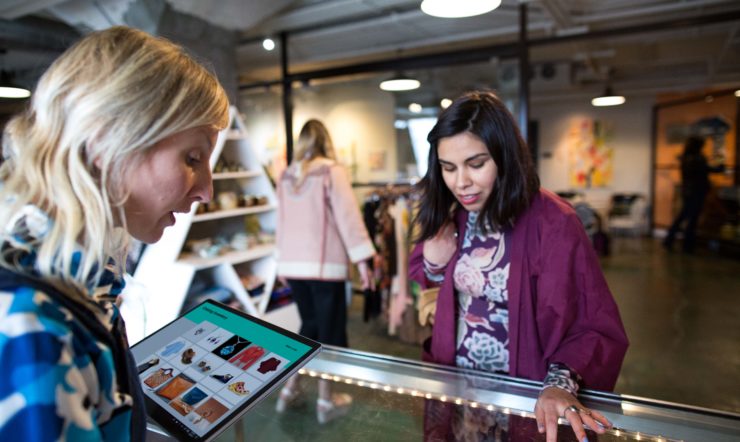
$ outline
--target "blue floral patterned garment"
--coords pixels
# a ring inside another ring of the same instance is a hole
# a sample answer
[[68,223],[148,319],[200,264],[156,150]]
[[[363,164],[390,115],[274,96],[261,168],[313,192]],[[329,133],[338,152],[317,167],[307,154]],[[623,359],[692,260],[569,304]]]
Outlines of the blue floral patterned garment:
[[508,298],[507,287],[510,265],[510,256],[507,245],[508,237],[505,232],[483,232],[477,225],[478,213],[470,211],[460,256],[454,270],[454,280],[458,305],[456,366],[470,368],[492,372],[503,372],[508,374],[509,368]]
[[[118,391],[111,349],[97,341],[71,313],[46,294],[29,287],[18,286],[0,291],[0,441],[73,441],[130,440],[132,398]],[[7,229],[15,234],[2,245],[2,251],[29,269],[34,270],[37,240],[47,233],[50,220],[37,208],[28,205]],[[98,295],[117,295],[123,287],[123,281],[107,271],[103,285],[90,288],[91,301],[99,304],[94,313],[102,324],[110,329],[120,313],[112,302],[104,302]]]

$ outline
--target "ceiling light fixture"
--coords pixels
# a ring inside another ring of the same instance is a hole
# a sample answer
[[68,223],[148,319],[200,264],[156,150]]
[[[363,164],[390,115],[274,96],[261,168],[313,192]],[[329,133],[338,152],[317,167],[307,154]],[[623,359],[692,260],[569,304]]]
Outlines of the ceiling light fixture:
[[442,109],[446,109],[448,107],[452,104],[452,100],[448,98],[444,98],[440,101],[440,105]]
[[736,90],[734,93],[735,97],[736,97],[740,98],[740,89]]
[[13,83],[10,73],[4,70],[0,71],[0,98],[11,98],[15,99],[22,98],[26,98],[30,96],[31,92],[27,89]]
[[494,10],[500,6],[502,0],[458,0],[454,1],[446,0],[424,0],[421,4],[421,10],[425,13],[432,16],[443,18],[454,18],[469,17],[484,14]]
[[604,92],[601,96],[593,98],[591,101],[591,105],[598,107],[610,106],[614,106],[623,104],[626,100],[624,96],[614,94],[611,87],[607,86]]
[[421,104],[417,103],[410,103],[408,107],[409,111],[413,113],[421,113],[423,110],[423,108]]
[[276,46],[274,40],[268,37],[263,40],[262,44],[264,49],[268,51],[272,51],[275,47]]
[[416,89],[420,87],[420,83],[418,80],[402,75],[397,75],[390,79],[384,81],[380,83],[380,89],[387,91],[403,91],[412,90]]

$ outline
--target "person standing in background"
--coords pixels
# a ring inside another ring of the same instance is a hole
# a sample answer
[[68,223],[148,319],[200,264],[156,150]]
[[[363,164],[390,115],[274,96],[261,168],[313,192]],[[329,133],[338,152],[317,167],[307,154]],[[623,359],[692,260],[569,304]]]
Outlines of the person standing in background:
[[[375,256],[375,250],[364,224],[346,172],[336,161],[332,141],[327,129],[320,121],[313,119],[306,122],[300,131],[294,162],[282,175],[278,182],[278,222],[276,231],[278,255],[278,277],[286,279],[298,308],[302,323],[299,333],[324,344],[347,347],[347,305],[345,283],[348,279],[350,262],[357,264],[363,289],[374,289],[374,282],[367,260]],[[331,393],[331,382],[323,379],[319,381],[319,397],[317,403],[317,420],[323,424],[346,413],[353,400],[348,394]],[[303,398],[298,374],[289,380],[281,391],[277,403],[278,413],[298,404]]]
[[175,212],[189,212],[193,203],[210,201],[213,192],[209,160],[219,131],[228,125],[228,99],[217,78],[177,45],[135,29],[120,26],[88,34],[58,58],[42,76],[27,109],[8,122],[3,141],[4,162],[0,170],[0,422],[0,440],[36,441],[47,440],[143,441],[146,436],[145,406],[137,369],[130,350],[116,299],[122,293],[129,236],[148,244],[159,240],[165,228],[175,223]]
[[702,152],[705,142],[704,137],[690,136],[685,143],[683,153],[680,158],[681,176],[681,194],[682,206],[680,211],[675,218],[663,242],[664,247],[672,252],[674,242],[678,233],[681,229],[682,223],[686,223],[683,233],[683,252],[688,253],[694,253],[696,245],[696,230],[706,197],[711,189],[709,174],[724,171],[724,165],[710,166]]
[[[419,184],[420,206],[415,221],[421,234],[410,259],[410,277],[424,288],[439,287],[432,336],[423,346],[425,361],[543,381],[543,386],[534,409],[539,433],[546,433],[546,441],[555,442],[559,417],[568,420],[579,442],[587,442],[584,424],[600,434],[612,424],[598,411],[585,408],[578,400],[578,388],[613,390],[628,344],[618,309],[599,266],[599,262],[579,218],[568,203],[547,190],[541,189],[527,146],[506,106],[492,93],[483,91],[464,94],[443,111],[428,137],[430,145],[429,170]],[[429,413],[424,427],[450,421],[458,409]],[[504,423],[496,431],[509,431]],[[441,408],[430,402],[429,409]]]

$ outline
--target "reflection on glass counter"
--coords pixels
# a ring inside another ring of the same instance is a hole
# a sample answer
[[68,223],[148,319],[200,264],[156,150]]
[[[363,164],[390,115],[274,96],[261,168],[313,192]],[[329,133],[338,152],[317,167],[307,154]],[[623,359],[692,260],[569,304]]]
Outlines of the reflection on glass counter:
[[[328,347],[302,370],[305,402],[280,414],[275,411],[277,391],[257,406],[219,437],[219,441],[255,440],[260,441],[382,441],[545,441],[545,436],[538,433],[535,419],[532,412],[540,386],[537,382],[367,353]],[[588,441],[740,441],[740,415],[635,397],[588,391],[583,391],[579,396],[584,406],[601,411],[615,426],[602,435],[587,429]],[[310,378],[332,380],[338,384],[335,390],[348,393],[354,398],[352,408],[347,415],[323,425],[316,420],[317,383]],[[558,434],[558,441],[576,441],[568,422],[561,419]]]

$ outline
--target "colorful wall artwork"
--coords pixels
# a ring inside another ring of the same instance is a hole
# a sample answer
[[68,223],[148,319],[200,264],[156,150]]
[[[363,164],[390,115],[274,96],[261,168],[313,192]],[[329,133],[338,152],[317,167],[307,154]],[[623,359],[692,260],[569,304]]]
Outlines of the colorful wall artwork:
[[611,185],[613,177],[613,161],[612,128],[610,124],[594,119],[584,119],[580,118],[573,121],[568,131],[567,142],[569,157],[569,184],[575,188],[584,188],[605,187]]

